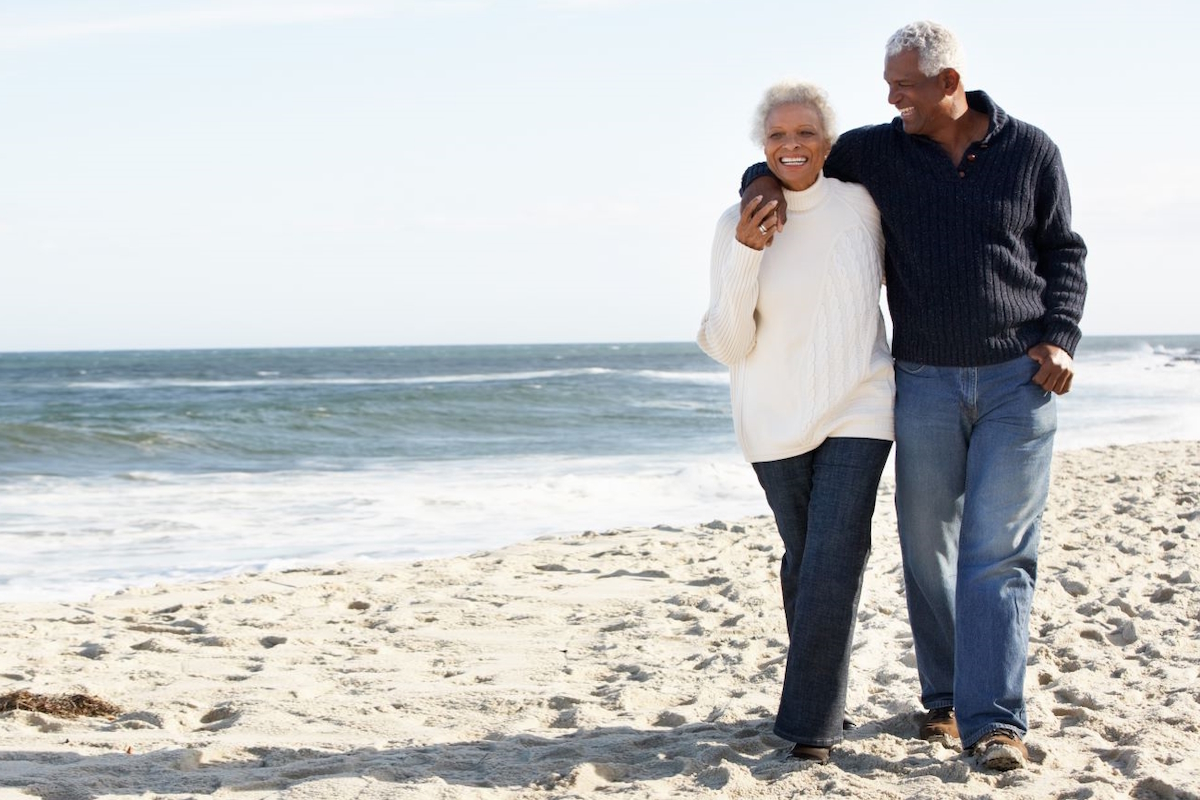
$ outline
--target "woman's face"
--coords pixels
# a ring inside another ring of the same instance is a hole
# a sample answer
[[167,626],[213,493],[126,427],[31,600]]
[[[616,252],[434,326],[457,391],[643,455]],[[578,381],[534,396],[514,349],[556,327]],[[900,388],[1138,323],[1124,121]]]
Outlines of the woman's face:
[[815,109],[801,103],[789,103],[775,107],[768,115],[765,122],[764,151],[769,168],[785,187],[796,192],[809,187],[817,180],[830,149],[830,145],[823,132],[820,115]]

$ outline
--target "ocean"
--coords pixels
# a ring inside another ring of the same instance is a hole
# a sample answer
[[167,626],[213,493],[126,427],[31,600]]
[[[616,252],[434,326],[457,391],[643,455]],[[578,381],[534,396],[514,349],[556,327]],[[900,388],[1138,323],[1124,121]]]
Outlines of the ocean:
[[[80,599],[137,585],[198,580],[241,572],[345,561],[408,560],[470,553],[536,537],[631,526],[682,525],[768,513],[760,491],[733,438],[726,371],[689,343],[27,353],[0,353],[0,602]],[[1075,389],[1060,400],[1058,448],[1066,449],[1170,439],[1200,439],[1200,336],[1087,337],[1078,349]]]

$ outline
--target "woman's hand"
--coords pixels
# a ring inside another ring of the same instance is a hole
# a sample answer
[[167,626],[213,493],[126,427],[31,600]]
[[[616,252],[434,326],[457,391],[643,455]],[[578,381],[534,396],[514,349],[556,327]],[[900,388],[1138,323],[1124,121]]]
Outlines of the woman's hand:
[[740,219],[737,227],[736,238],[741,244],[756,250],[762,250],[771,244],[779,221],[775,210],[778,204],[777,199],[762,203],[763,197],[759,195],[745,201],[742,206]]

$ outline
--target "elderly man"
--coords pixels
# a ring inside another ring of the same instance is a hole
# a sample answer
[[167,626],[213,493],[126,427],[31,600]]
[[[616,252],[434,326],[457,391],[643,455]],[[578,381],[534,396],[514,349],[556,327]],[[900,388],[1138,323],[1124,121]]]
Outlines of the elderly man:
[[[1072,230],[1067,183],[1057,147],[1041,130],[1010,117],[983,92],[964,90],[959,43],[949,29],[920,21],[898,30],[887,42],[884,76],[898,119],[848,132],[839,139],[825,165],[826,175],[865,185],[881,211],[886,247],[886,275],[896,369],[896,503],[909,613],[926,716],[920,729],[923,739],[960,739],[984,767],[1003,770],[1026,765],[1024,684],[1030,613],[1036,577],[1040,518],[1047,496],[1056,413],[1053,395],[1069,391],[1086,289],[1084,241]],[[744,175],[744,201],[778,199],[777,181],[759,164]],[[784,203],[779,217],[766,220],[767,227],[786,224]]]

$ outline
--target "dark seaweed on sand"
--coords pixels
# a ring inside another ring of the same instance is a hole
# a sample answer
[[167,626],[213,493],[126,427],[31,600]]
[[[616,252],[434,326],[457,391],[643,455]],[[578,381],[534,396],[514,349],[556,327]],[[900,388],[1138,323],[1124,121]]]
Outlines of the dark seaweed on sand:
[[38,694],[23,690],[0,695],[0,712],[20,710],[45,713],[54,716],[72,718],[83,716],[94,717],[110,717],[122,713],[119,707],[93,696],[84,694],[70,694],[50,695]]

